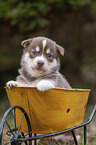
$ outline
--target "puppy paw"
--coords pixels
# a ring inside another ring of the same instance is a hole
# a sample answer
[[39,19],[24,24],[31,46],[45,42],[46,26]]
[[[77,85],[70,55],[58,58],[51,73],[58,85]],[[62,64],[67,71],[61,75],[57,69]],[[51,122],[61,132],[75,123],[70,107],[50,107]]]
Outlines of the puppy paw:
[[46,91],[51,89],[55,87],[53,83],[49,81],[45,80],[40,81],[37,85],[37,89],[40,91]]
[[6,87],[10,88],[9,89],[13,87],[17,86],[17,82],[15,81],[10,81],[6,83]]

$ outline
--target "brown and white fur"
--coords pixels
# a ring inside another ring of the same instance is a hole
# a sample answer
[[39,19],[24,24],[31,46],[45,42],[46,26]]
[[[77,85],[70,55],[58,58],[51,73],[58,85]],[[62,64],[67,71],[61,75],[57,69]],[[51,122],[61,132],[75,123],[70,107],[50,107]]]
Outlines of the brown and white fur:
[[36,37],[36,38],[24,40],[21,44],[24,48],[24,49],[21,61],[21,67],[19,70],[19,76],[17,76],[16,81],[10,81],[6,83],[6,86],[9,88],[16,86],[36,86],[39,91],[45,91],[51,89],[55,87],[71,89],[71,87],[67,81],[59,71],[60,65],[59,55],[64,55],[64,48],[63,48],[50,39],[43,37]]

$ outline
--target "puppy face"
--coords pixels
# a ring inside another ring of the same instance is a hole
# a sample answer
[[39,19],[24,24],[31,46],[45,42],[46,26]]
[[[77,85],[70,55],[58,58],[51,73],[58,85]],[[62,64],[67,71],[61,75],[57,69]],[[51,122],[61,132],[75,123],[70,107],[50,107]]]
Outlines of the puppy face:
[[59,55],[62,54],[63,56],[64,52],[64,49],[60,46],[58,45],[53,41],[47,38],[43,37],[39,37],[35,38],[26,40],[21,43],[24,47],[24,55],[23,53],[21,64],[23,68],[27,73],[33,77],[39,77],[43,75],[45,75],[52,72],[60,65],[59,60]]

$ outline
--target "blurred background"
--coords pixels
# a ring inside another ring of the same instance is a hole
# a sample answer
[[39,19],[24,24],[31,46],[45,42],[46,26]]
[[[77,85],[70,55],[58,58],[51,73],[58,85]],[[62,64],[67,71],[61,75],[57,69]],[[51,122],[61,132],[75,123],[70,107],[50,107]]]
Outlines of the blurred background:
[[4,109],[8,108],[9,104],[7,96],[4,87],[7,81],[11,80],[15,80],[15,79],[18,74],[18,68],[20,68],[20,60],[23,50],[21,43],[22,40],[34,37],[40,36],[44,36],[52,39],[65,48],[65,53],[64,57],[61,57],[61,67],[60,71],[67,79],[73,88],[91,88],[91,91],[88,103],[90,105],[94,105],[96,102],[96,0],[26,0],[0,0],[0,113],[4,112]]

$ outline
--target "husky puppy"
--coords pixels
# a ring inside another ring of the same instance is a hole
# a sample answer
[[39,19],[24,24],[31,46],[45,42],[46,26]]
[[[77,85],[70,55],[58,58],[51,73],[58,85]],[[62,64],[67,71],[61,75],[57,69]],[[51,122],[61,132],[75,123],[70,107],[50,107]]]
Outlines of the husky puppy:
[[16,86],[36,86],[39,91],[45,91],[51,89],[55,87],[71,89],[71,87],[67,81],[64,77],[59,71],[60,65],[59,55],[64,55],[64,48],[60,46],[50,39],[43,37],[37,37],[35,38],[29,39],[22,41],[21,45],[24,47],[23,56],[22,54],[21,63],[21,67],[19,70],[19,76],[17,76],[16,81],[10,81],[6,83],[6,86],[9,88]]

